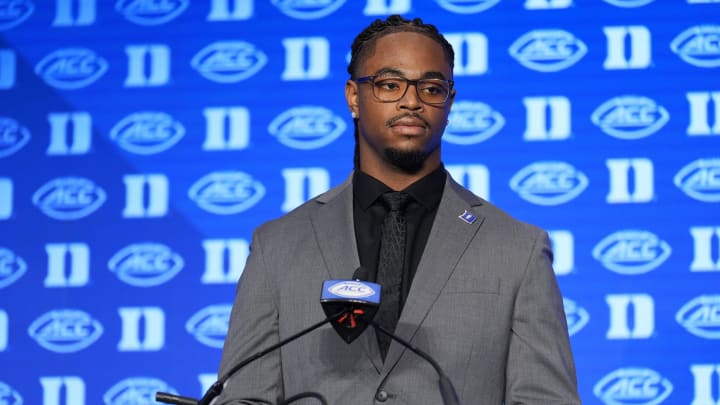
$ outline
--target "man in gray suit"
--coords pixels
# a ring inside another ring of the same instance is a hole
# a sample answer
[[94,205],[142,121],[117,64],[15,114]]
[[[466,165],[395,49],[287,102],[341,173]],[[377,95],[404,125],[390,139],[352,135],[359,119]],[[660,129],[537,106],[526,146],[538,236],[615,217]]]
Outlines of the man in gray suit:
[[[552,254],[546,232],[517,220],[457,184],[445,171],[441,159],[441,139],[456,92],[453,81],[454,50],[434,26],[392,15],[384,21],[378,20],[360,33],[353,43],[345,96],[355,124],[356,149],[355,170],[344,183],[313,199],[279,219],[264,224],[253,234],[252,249],[238,288],[220,367],[220,376],[242,360],[324,318],[318,296],[324,279],[349,279],[361,267],[366,277],[383,285],[383,298],[377,322],[435,358],[454,384],[461,404],[579,404],[575,373],[561,297],[552,268]],[[348,345],[327,325],[248,365],[230,378],[217,404],[274,404],[303,391],[320,393],[331,404],[441,404],[435,371],[417,355],[370,329]],[[402,207],[389,209],[388,196],[400,196]],[[390,249],[385,236],[392,234],[402,242]]]

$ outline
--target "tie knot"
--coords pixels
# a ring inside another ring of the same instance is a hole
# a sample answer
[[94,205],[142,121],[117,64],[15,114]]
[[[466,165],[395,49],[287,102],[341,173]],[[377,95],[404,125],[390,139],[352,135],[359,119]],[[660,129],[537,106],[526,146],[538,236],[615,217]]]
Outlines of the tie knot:
[[411,196],[404,192],[388,192],[381,195],[381,197],[386,206],[392,211],[403,211],[406,207],[409,202],[410,202]]

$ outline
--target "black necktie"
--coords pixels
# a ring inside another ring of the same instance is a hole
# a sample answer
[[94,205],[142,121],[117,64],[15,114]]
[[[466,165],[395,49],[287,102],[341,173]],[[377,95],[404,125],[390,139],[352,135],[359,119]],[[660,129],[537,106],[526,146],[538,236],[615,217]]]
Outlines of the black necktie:
[[[384,328],[390,331],[394,331],[398,321],[401,309],[402,278],[404,265],[406,238],[406,222],[404,214],[404,210],[410,198],[408,194],[401,192],[389,192],[380,196],[388,209],[383,222],[377,273],[377,281],[382,287],[381,304],[377,314],[377,322]],[[392,339],[381,333],[377,333],[378,342],[383,361],[385,358]]]

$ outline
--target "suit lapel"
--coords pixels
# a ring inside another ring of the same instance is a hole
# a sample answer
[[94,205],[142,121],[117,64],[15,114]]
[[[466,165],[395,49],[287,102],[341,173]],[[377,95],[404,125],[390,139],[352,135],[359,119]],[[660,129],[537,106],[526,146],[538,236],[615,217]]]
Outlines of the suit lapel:
[[[353,211],[353,196],[350,178],[342,185],[320,196],[315,200],[321,205],[311,213],[311,221],[321,254],[326,265],[329,279],[351,279],[355,270],[360,267],[354,228]],[[362,346],[366,355],[379,374],[382,367],[382,363],[374,332],[370,328],[359,337],[358,341]],[[339,344],[346,344],[338,339]]]
[[[454,270],[458,261],[483,222],[483,217],[473,208],[482,204],[482,200],[473,195],[452,180],[449,175],[444,192],[424,252],[417,269],[415,277],[395,333],[406,340],[411,341]],[[393,342],[390,347],[383,370],[383,378],[393,368],[406,350],[399,343]],[[467,221],[459,218],[466,211],[471,214]]]
[[359,266],[357,247],[354,231],[353,212],[353,201],[352,188],[347,180],[345,183],[330,193],[324,194],[316,199],[320,204],[317,210],[312,211],[311,221],[318,243],[320,251],[327,268],[329,278],[336,279],[350,279],[354,272]]

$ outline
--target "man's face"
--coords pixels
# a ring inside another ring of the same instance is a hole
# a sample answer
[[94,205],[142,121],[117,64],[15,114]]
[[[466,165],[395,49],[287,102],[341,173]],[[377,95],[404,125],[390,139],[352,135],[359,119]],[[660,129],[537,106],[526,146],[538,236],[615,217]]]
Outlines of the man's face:
[[[383,102],[374,97],[371,82],[359,83],[348,81],[346,85],[346,96],[349,106],[358,117],[360,168],[366,172],[391,169],[411,173],[430,171],[440,165],[440,142],[455,93],[453,89],[446,103],[439,104],[427,104],[420,99],[414,85],[409,85],[405,94],[399,101]],[[415,80],[422,79],[452,79],[452,72],[441,46],[429,37],[414,32],[401,32],[386,35],[375,40],[374,48],[358,67],[357,78],[366,76],[399,77]]]

